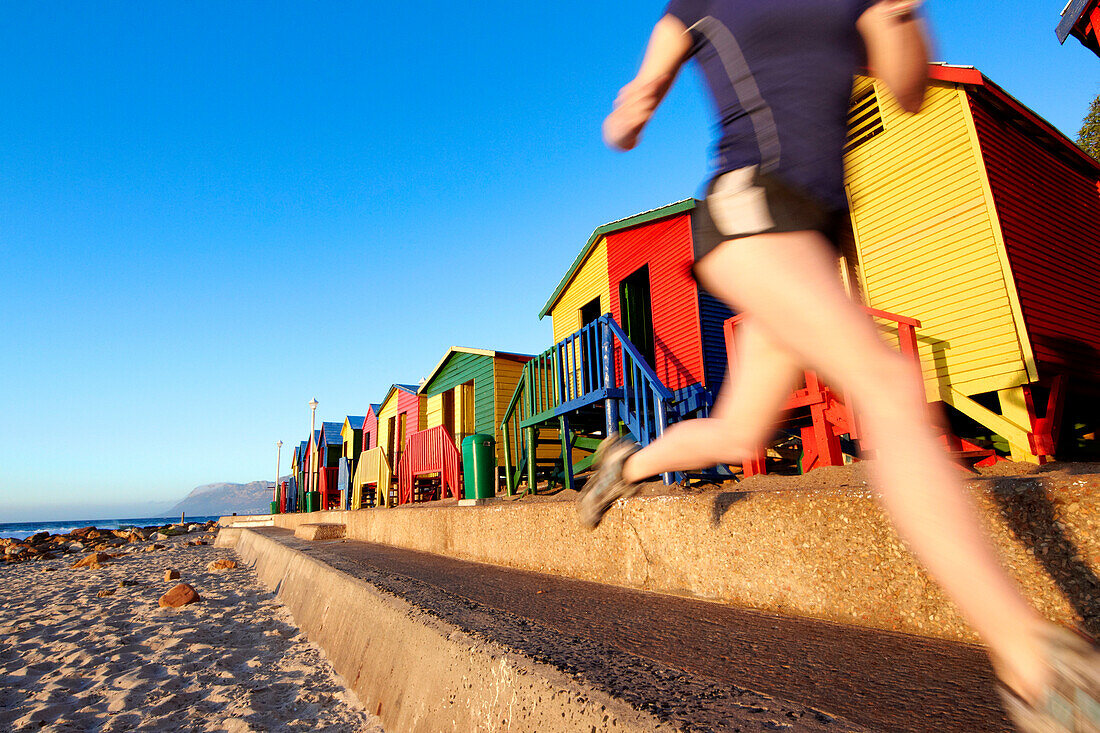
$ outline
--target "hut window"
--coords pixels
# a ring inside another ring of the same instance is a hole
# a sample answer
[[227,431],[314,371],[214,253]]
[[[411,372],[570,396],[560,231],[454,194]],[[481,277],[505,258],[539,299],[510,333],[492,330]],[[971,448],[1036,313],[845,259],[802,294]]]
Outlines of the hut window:
[[582,327],[597,320],[602,313],[600,305],[600,298],[597,297],[580,308],[581,326]]
[[845,146],[845,151],[851,151],[880,134],[884,129],[880,106],[875,89],[873,85],[865,90],[856,94],[853,98],[848,117],[848,139]]

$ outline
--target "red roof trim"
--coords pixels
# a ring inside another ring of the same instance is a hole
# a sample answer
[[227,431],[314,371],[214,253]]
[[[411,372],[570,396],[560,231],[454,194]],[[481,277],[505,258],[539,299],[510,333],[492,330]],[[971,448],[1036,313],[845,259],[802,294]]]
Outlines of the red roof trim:
[[1095,169],[1100,169],[1100,163],[1084,152],[1063,133],[1035,112],[1020,102],[998,85],[986,77],[977,69],[970,67],[957,67],[938,64],[929,64],[929,78],[938,81],[962,84],[983,89],[994,98],[1030,123],[1039,128],[1057,144],[1080,161]]
[[929,78],[938,81],[976,85],[981,86],[985,80],[984,75],[977,69],[970,67],[956,67],[937,64],[929,64]]

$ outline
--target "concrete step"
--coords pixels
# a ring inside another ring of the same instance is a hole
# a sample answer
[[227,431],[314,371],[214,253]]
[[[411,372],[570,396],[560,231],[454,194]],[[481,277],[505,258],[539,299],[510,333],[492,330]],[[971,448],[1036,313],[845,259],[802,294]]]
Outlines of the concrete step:
[[294,535],[301,539],[312,541],[340,539],[345,537],[346,529],[346,525],[335,523],[306,523],[304,524],[299,524],[294,531]]

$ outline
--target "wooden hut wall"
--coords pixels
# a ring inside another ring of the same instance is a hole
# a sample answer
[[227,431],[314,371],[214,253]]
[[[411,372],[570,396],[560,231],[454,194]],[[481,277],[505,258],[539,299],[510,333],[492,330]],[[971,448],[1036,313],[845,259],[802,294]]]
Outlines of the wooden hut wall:
[[581,308],[596,298],[600,298],[600,314],[609,313],[611,300],[608,281],[608,254],[607,241],[605,237],[596,244],[561,295],[551,311],[553,338],[555,343],[578,330],[582,327]]
[[611,314],[623,326],[620,284],[643,266],[648,268],[653,334],[654,370],[665,386],[675,390],[702,382],[705,378],[701,335],[698,290],[690,271],[694,256],[689,213],[679,215],[607,235],[607,255]]
[[357,459],[362,447],[362,428],[352,428],[348,420],[345,420],[341,432],[341,436],[343,440],[342,453],[343,457],[347,458],[354,463]]
[[398,396],[404,393],[399,390],[392,390],[380,406],[378,417],[378,435],[376,444],[384,450],[392,465],[394,457],[391,449],[390,422],[391,418],[395,418],[398,412]]
[[[504,465],[504,455],[503,434],[499,427],[504,418],[505,413],[523,372],[524,365],[530,357],[498,356],[494,362],[494,434],[496,438],[496,453],[498,465]],[[552,460],[561,454],[561,449],[554,445],[539,445],[537,449],[540,460]],[[541,436],[547,443],[556,438],[559,433],[555,430],[548,430]]]
[[1026,337],[1017,331],[1014,303],[1008,287],[982,167],[964,90],[952,83],[936,82],[931,85],[921,115],[909,115],[900,109],[889,93],[865,78],[857,81],[856,94],[875,93],[883,129],[850,150],[847,157],[849,191],[855,228],[859,275],[868,305],[921,320],[920,351],[930,399],[939,399],[940,387],[949,385],[967,395],[1021,385],[1028,381],[1025,354]]
[[362,451],[364,452],[378,446],[378,416],[372,404],[364,420],[364,425],[362,435]]
[[[459,445],[465,436],[474,432],[490,434],[495,434],[494,389],[494,358],[488,355],[454,351],[426,385],[422,388],[421,395],[426,398],[426,428],[445,424],[444,405],[444,393],[454,390],[453,414],[451,419],[454,430],[452,436]],[[466,404],[465,390],[456,388],[471,382],[473,386],[472,404]]]
[[1021,121],[1011,122],[1003,110],[995,109],[977,89],[968,95],[1010,265],[1040,378],[1059,372],[1067,373],[1074,388],[1100,393],[1100,240],[1100,164],[1090,163],[1072,151],[1059,155],[1037,141],[1044,134]]

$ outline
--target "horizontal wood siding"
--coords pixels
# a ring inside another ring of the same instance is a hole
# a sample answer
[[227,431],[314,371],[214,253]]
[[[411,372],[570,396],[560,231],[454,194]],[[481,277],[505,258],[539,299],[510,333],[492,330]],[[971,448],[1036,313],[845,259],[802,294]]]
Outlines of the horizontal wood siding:
[[1072,165],[1037,143],[1026,130],[1005,120],[1005,116],[971,93],[971,106],[1003,234],[1006,250],[1040,377],[1060,372],[1069,373],[1073,382],[1094,392],[1100,384],[1100,173],[1086,164]]
[[674,390],[705,381],[698,289],[690,273],[694,256],[689,215],[682,214],[677,216],[608,235],[607,253],[611,312],[618,323],[622,324],[619,283],[638,269],[648,264],[654,335],[654,369],[664,385]]
[[[473,354],[462,352],[454,352],[440,368],[430,382],[422,388],[422,393],[433,397],[438,396],[440,416],[438,424],[442,424],[442,393],[473,380],[474,386],[474,414],[475,432],[493,434],[495,413],[494,398],[495,394],[493,357],[482,354]],[[456,393],[456,411],[461,403],[461,395]],[[456,428],[461,425],[456,416],[455,424]]]
[[364,421],[362,448],[363,451],[370,450],[378,445],[378,416],[374,413],[373,409],[369,409]]
[[[851,150],[846,158],[849,196],[856,233],[859,281],[868,305],[921,320],[920,351],[929,399],[938,399],[940,386],[950,385],[967,395],[1027,382],[1025,356],[1019,341],[976,142],[972,133],[965,93],[948,83],[933,83],[920,115],[906,115],[880,83],[877,89],[885,131]],[[868,89],[873,82],[860,78],[856,91]]]
[[610,312],[610,298],[608,286],[608,247],[606,238],[598,242],[561,295],[551,313],[553,336],[555,343],[578,330],[582,326],[580,308],[599,296],[602,314]]
[[406,439],[409,434],[419,431],[426,422],[426,400],[418,395],[409,393],[398,389],[397,406],[397,414],[406,413]]
[[[495,405],[494,423],[495,427],[493,433],[496,437],[496,452],[498,465],[503,465],[504,458],[503,447],[503,434],[499,427],[504,418],[506,410],[514,394],[523,370],[523,366],[527,359],[520,361],[508,358],[497,358],[494,365]],[[539,446],[538,451],[540,459],[549,460],[560,454],[560,449],[553,446]],[[518,460],[518,456],[512,456],[513,464]]]
[[441,425],[443,424],[443,397],[442,393],[431,395],[426,398],[426,427],[429,428]]
[[700,323],[704,363],[705,384],[715,395],[721,387],[726,373],[727,363],[726,347],[723,327],[726,320],[733,315],[729,308],[724,303],[699,287],[699,301]]

